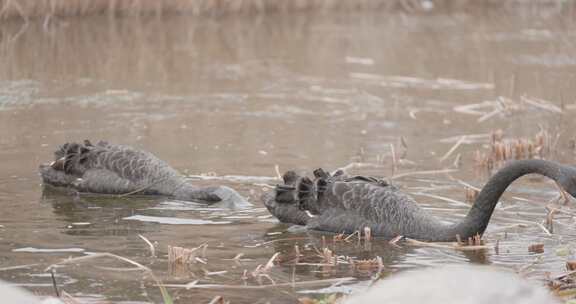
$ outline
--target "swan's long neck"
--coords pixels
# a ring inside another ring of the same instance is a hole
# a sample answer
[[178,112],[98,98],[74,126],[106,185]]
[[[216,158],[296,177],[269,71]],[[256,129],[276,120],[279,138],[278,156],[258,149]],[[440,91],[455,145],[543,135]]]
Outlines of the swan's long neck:
[[563,176],[563,166],[552,162],[541,160],[522,160],[515,161],[498,171],[494,176],[490,178],[477,197],[471,209],[463,221],[455,225],[449,232],[448,238],[454,239],[457,233],[462,239],[466,239],[477,234],[482,235],[486,228],[497,203],[499,199],[510,184],[522,176],[528,174],[535,173],[543,175],[557,181]]
[[182,182],[174,192],[172,195],[177,199],[186,201],[191,200],[197,200],[210,201],[211,195],[211,188],[203,188],[195,186],[188,182]]

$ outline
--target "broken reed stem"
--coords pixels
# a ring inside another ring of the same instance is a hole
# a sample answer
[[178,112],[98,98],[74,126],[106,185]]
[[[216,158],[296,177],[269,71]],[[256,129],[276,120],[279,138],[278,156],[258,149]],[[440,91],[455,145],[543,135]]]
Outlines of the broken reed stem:
[[553,233],[554,229],[554,216],[558,211],[558,209],[547,206],[546,208],[547,212],[546,221],[545,219],[546,227],[551,233]]
[[364,227],[364,238],[366,242],[370,242],[372,238],[371,229],[370,227]]
[[125,262],[135,266],[139,268],[150,276],[156,283],[159,287],[165,304],[171,304],[172,300],[166,289],[162,283],[161,280],[156,277],[151,269],[137,262],[121,256],[111,253],[106,252],[102,253],[98,253],[74,258],[69,258],[61,261],[57,263],[51,265],[46,268],[45,271],[50,271],[56,267],[56,266],[82,262],[90,260],[99,258],[106,257],[117,259]]
[[539,131],[531,138],[504,139],[504,134],[502,130],[497,130],[492,132],[490,138],[490,147],[488,152],[481,152],[477,150],[474,157],[476,166],[490,170],[498,168],[505,162],[509,160],[532,159],[536,158],[541,159],[547,158],[552,152],[554,148],[554,144],[548,131],[541,127]]
[[264,268],[265,272],[266,271],[270,269],[273,268],[274,264],[274,262],[276,259],[280,254],[280,252],[276,252],[268,261],[265,265]]
[[22,265],[12,266],[0,268],[0,271],[7,271],[21,269],[28,268],[39,265],[41,264],[28,264],[26,265]]
[[405,238],[404,236],[400,235],[397,236],[389,241],[388,243],[391,245],[398,247],[400,247],[397,243]]
[[353,162],[351,163],[350,163],[345,166],[339,168],[336,170],[340,170],[344,172],[348,172],[351,169],[373,168],[381,168],[384,166],[383,165],[371,163],[359,162]]
[[466,202],[469,203],[474,203],[476,200],[477,196],[478,196],[480,191],[476,189],[468,187],[465,188]]
[[450,150],[446,152],[444,156],[440,158],[440,162],[443,162],[452,155],[452,154],[466,139],[466,135],[462,135],[459,140],[452,146]]
[[142,240],[148,244],[151,254],[152,257],[156,257],[155,247],[154,246],[147,238],[140,234],[137,235],[142,239]]
[[489,249],[494,247],[487,245],[463,245],[456,242],[443,243],[439,242],[424,242],[408,238],[406,238],[406,243],[410,245],[419,246],[423,246],[439,248],[452,249],[460,250],[465,251],[469,251]]
[[225,300],[222,296],[221,296],[217,296],[213,298],[209,303],[210,304],[223,304],[228,302],[226,301]]
[[360,239],[361,238],[360,231],[357,231],[353,233],[346,237],[344,240],[347,241],[351,238],[355,236],[356,236]]
[[553,235],[552,234],[543,224],[536,222],[535,224],[546,234],[549,236]]
[[416,175],[432,175],[450,173],[457,172],[460,170],[454,169],[444,169],[440,170],[432,170],[416,171],[403,173],[395,175],[394,175],[389,179],[395,179]]
[[277,179],[282,180],[283,178],[282,179],[282,174],[280,172],[279,165],[277,164],[276,163],[274,167]]
[[[205,261],[199,257],[206,257],[206,252],[207,244],[203,244],[199,246],[194,248],[188,248],[173,246],[168,246],[168,261],[170,265],[183,264],[194,263],[199,262],[206,265],[206,261]],[[200,251],[200,254],[197,252]]]
[[60,298],[60,292],[59,292],[56,280],[54,273],[54,269],[52,267],[50,270],[50,273],[54,290],[57,298]]
[[353,277],[345,277],[343,278],[316,280],[295,282],[291,282],[274,284],[252,285],[234,285],[212,284],[163,284],[162,287],[180,288],[193,289],[238,289],[242,290],[249,289],[257,290],[281,287],[295,287],[313,286],[329,284],[337,285],[354,281],[357,279]]
[[367,259],[355,260],[350,257],[349,258],[348,262],[351,268],[355,270],[362,271],[371,271],[375,269],[373,268],[377,268],[377,272],[379,273],[384,267],[383,261],[381,257],[379,256],[376,257],[372,259]]
[[394,146],[391,142],[390,145],[392,161],[393,168],[392,175],[395,175],[395,172],[397,172],[397,160]]

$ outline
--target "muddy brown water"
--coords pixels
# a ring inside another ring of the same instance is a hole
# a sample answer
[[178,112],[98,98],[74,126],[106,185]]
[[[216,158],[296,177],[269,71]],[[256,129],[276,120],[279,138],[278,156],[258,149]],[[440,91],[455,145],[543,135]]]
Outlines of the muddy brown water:
[[[474,169],[474,150],[486,151],[487,136],[471,137],[443,161],[439,161],[463,135],[487,134],[501,128],[508,137],[530,137],[545,128],[557,142],[548,158],[572,164],[576,161],[572,148],[576,60],[573,10],[545,6],[504,10],[463,11],[327,13],[211,18],[172,17],[111,20],[105,17],[86,17],[27,24],[5,23],[0,26],[0,278],[44,295],[53,295],[52,283],[44,268],[63,259],[99,252],[111,252],[148,266],[165,284],[224,284],[238,288],[168,288],[177,303],[207,303],[218,294],[235,303],[294,303],[300,297],[361,290],[378,274],[378,269],[356,269],[348,265],[322,266],[314,248],[331,247],[336,254],[359,259],[383,258],[382,276],[409,269],[448,264],[490,264],[518,271],[535,281],[564,271],[565,262],[574,258],[574,203],[557,206],[566,212],[557,215],[551,235],[538,226],[546,217],[545,205],[558,196],[554,183],[542,178],[524,178],[513,186],[499,205],[485,236],[486,242],[499,248],[473,252],[403,245],[397,248],[377,239],[369,247],[355,241],[333,244],[332,236],[292,229],[272,219],[259,200],[266,184],[275,185],[275,167],[309,172],[318,166],[333,170],[356,161],[381,165],[368,168],[352,168],[352,172],[388,176],[408,172],[449,168],[460,153],[462,166],[454,172],[430,175],[411,175],[393,180],[435,214],[451,221],[462,217],[467,209],[462,181],[480,187],[487,178]],[[163,198],[76,196],[42,187],[37,171],[38,164],[52,160],[52,151],[63,142],[87,139],[126,144],[149,150],[201,184],[224,184],[235,188],[255,204],[253,208],[239,210],[193,205]],[[161,293],[150,278],[131,266],[111,259],[97,259],[55,269],[59,287],[82,302],[161,303]],[[199,262],[171,270],[167,260],[167,246],[196,247],[207,243],[205,264]],[[354,277],[356,281],[336,286],[328,284],[256,289],[237,287],[343,278]],[[249,274],[277,253],[280,259],[258,281]],[[290,265],[297,244],[306,265]],[[486,102],[486,106],[467,114],[458,107]],[[156,244],[157,257],[152,257],[140,234]],[[529,253],[529,244],[544,243],[544,253]],[[217,176],[209,180],[198,175]],[[241,252],[241,260],[231,260]]]

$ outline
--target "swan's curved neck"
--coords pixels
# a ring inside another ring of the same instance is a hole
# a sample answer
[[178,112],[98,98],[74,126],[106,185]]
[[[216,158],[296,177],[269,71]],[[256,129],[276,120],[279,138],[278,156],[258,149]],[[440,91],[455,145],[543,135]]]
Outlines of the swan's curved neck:
[[511,163],[498,171],[495,175],[490,178],[477,197],[472,207],[463,221],[455,225],[449,232],[449,238],[454,239],[457,233],[462,239],[466,239],[477,234],[482,235],[486,228],[496,205],[499,199],[508,186],[517,179],[524,175],[534,173],[543,175],[557,181],[563,176],[563,166],[553,162],[542,160],[520,160]]

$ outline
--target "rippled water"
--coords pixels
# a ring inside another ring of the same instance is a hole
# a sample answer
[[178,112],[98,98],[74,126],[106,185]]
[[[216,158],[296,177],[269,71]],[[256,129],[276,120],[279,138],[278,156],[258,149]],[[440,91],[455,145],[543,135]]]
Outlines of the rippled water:
[[[427,13],[375,12],[328,13],[209,18],[179,16],[147,19],[70,18],[48,24],[3,24],[0,28],[0,225],[0,278],[47,296],[53,294],[51,279],[45,268],[64,259],[105,251],[126,257],[151,268],[162,282],[173,285],[189,283],[231,285],[227,288],[168,288],[175,301],[206,303],[219,294],[235,303],[294,303],[298,297],[362,289],[379,269],[322,265],[317,251],[329,246],[338,255],[360,259],[383,258],[382,277],[404,269],[455,263],[495,264],[519,271],[534,279],[564,271],[564,262],[574,258],[574,212],[571,204],[562,207],[550,236],[538,224],[546,218],[545,204],[558,196],[554,183],[540,178],[525,178],[513,186],[497,209],[484,239],[499,248],[473,252],[404,245],[395,247],[380,239],[371,243],[334,241],[332,235],[311,233],[280,224],[268,214],[258,197],[275,182],[275,167],[310,171],[318,166],[333,169],[355,162],[380,164],[376,167],[360,167],[351,171],[388,177],[408,172],[450,168],[459,153],[463,165],[454,172],[432,175],[410,175],[393,180],[435,214],[451,221],[461,218],[468,209],[461,181],[480,187],[486,180],[474,167],[474,150],[485,151],[490,132],[501,128],[508,137],[531,137],[542,128],[559,138],[549,158],[574,164],[573,134],[575,51],[572,11],[523,8],[517,10],[435,11]],[[235,188],[255,204],[251,209],[233,210],[220,206],[204,206],[158,198],[73,195],[42,187],[37,172],[38,164],[52,160],[52,151],[61,143],[88,138],[126,144],[151,151],[202,185],[224,184]],[[161,293],[152,280],[129,264],[106,258],[56,268],[58,286],[73,296],[88,303],[102,301],[138,303],[161,302]],[[168,245],[192,248],[207,244],[205,261],[174,269],[167,262]],[[330,287],[330,283],[292,287],[285,283],[353,277],[354,282]],[[258,280],[249,275],[260,265],[264,264],[278,251],[277,263]],[[544,253],[529,253],[529,244],[545,243]],[[462,135],[472,135],[442,161]],[[156,245],[156,258],[139,235],[146,237]],[[240,287],[272,283],[285,285],[273,288]],[[299,266],[293,264],[296,244],[302,255]]]

